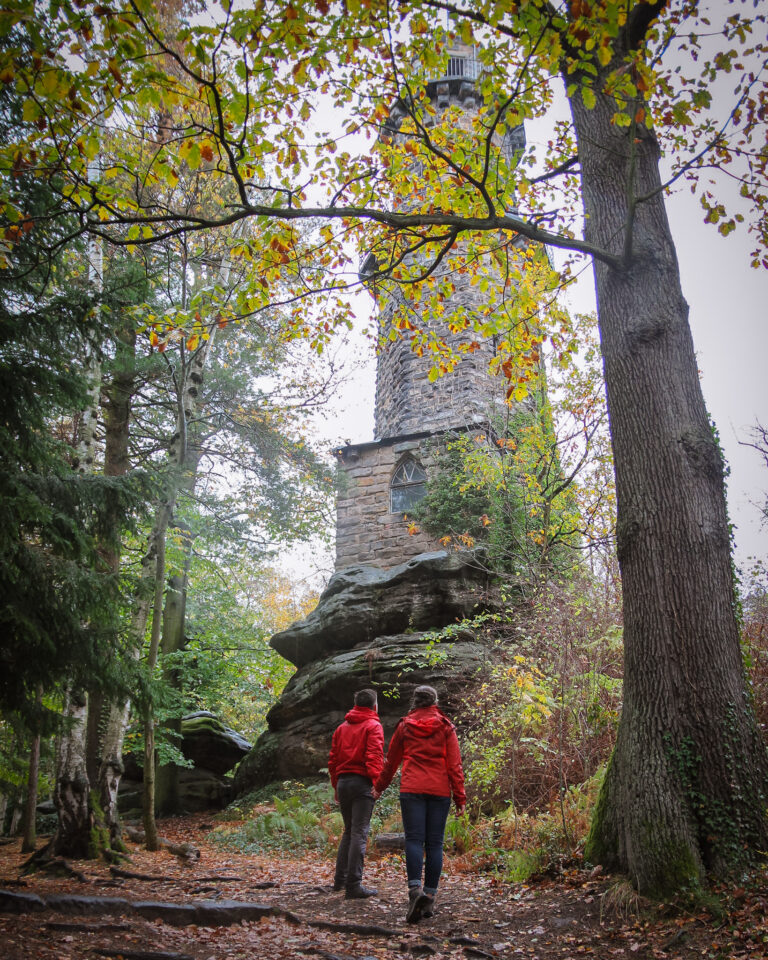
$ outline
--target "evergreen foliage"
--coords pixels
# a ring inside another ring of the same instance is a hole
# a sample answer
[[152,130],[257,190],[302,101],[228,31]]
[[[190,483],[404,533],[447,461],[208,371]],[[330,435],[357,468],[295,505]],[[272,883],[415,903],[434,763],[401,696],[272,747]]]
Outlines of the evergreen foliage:
[[[119,594],[117,580],[105,572],[100,552],[113,530],[108,518],[118,514],[124,524],[135,508],[139,491],[136,483],[79,474],[73,465],[73,451],[67,440],[73,429],[73,417],[85,404],[87,384],[79,358],[105,336],[104,320],[84,279],[82,251],[70,244],[67,254],[39,260],[39,250],[56,248],[65,235],[67,223],[47,224],[52,202],[49,184],[13,172],[4,176],[3,191],[22,198],[34,228],[17,230],[10,245],[8,269],[0,271],[0,631],[4,639],[0,653],[0,711],[17,711],[35,727],[41,720],[34,708],[36,686],[52,691],[65,682],[91,684],[104,673],[106,651],[116,640]],[[19,120],[17,107],[6,88],[0,92],[0,136]]]

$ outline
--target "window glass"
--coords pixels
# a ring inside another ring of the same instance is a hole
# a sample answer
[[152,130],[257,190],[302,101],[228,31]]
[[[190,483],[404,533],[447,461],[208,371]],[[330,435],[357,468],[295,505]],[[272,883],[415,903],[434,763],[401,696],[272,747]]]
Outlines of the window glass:
[[421,465],[412,459],[407,459],[399,465],[392,479],[391,488],[391,513],[403,513],[413,508],[426,494],[426,474]]

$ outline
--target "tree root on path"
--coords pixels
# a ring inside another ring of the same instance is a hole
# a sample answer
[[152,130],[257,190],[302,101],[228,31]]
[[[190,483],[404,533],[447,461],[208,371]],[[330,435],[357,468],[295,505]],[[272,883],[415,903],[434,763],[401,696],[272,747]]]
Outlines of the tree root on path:
[[107,957],[122,958],[125,960],[195,960],[191,955],[175,952],[166,952],[133,950],[122,948],[117,949],[109,948],[94,948],[93,952],[101,956]]
[[[183,862],[189,863],[199,861],[201,854],[199,848],[188,842],[177,844],[171,842],[163,838],[158,838],[159,846],[176,856]],[[133,842],[142,844],[146,842],[146,836],[144,830],[128,826],[124,830],[125,835]]]
[[359,960],[355,958],[348,954],[341,955],[324,950],[313,945],[307,945],[296,947],[299,952],[321,957],[324,960]]
[[[22,913],[37,912],[48,909],[83,915],[87,913],[129,915],[136,914],[148,920],[157,920],[177,926],[199,925],[208,926],[223,926],[246,921],[257,921],[266,916],[281,918],[292,924],[336,933],[391,940],[402,940],[405,930],[366,923],[337,922],[301,916],[275,905],[261,904],[249,901],[215,900],[191,902],[151,902],[109,898],[26,894],[0,890],[0,912]],[[466,954],[477,957],[490,957],[494,955],[464,936],[442,936],[425,933],[416,941],[403,941],[402,949],[415,954],[435,954],[435,949],[429,944],[443,942],[464,946]],[[150,960],[161,957],[177,960],[177,954],[132,954],[119,950],[115,956],[121,953],[127,958]],[[50,922],[48,926],[54,929],[65,929],[67,925]],[[106,925],[94,925],[94,930],[107,929]],[[336,960],[356,960],[351,957],[341,957]],[[331,954],[322,954],[329,960],[336,956]]]
[[[36,869],[42,872],[50,873],[55,876],[61,876],[70,877],[76,879],[82,883],[90,883],[89,878],[82,872],[73,867],[64,858],[57,858],[49,860],[43,860],[35,865]],[[24,866],[24,872],[27,872],[27,866],[32,862],[31,858]]]

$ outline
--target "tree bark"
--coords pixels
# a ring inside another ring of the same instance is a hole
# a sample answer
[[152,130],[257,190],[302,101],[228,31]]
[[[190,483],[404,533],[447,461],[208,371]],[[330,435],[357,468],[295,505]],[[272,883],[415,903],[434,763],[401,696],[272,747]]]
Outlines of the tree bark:
[[54,800],[58,815],[58,826],[52,841],[51,850],[52,855],[81,859],[91,857],[91,825],[89,805],[90,786],[86,768],[86,727],[87,697],[83,691],[69,690],[63,714],[70,724],[70,729],[63,732],[58,741],[56,781]]
[[[108,387],[105,417],[105,456],[104,473],[109,476],[124,476],[130,468],[129,450],[131,406],[135,387],[135,360],[136,332],[129,328],[118,334],[114,374]],[[99,738],[97,751],[89,742],[89,760],[96,768],[95,776],[88,775],[97,785],[104,821],[109,831],[111,847],[119,849],[122,845],[117,800],[120,780],[123,773],[122,747],[130,711],[128,700],[109,704],[108,709],[99,713],[104,736]],[[143,615],[139,612],[133,619],[133,649],[138,658],[146,627],[146,604]],[[113,536],[113,544],[105,546],[104,555],[110,570],[118,574],[120,563],[119,536]],[[119,518],[114,517],[113,529],[117,530]]]
[[[616,747],[605,778],[585,854],[590,860],[627,873],[641,892],[659,896],[701,879],[706,872],[724,873],[768,849],[768,829],[765,815],[768,781],[766,754],[746,689],[737,622],[722,457],[703,400],[678,265],[660,187],[659,152],[654,134],[642,126],[623,130],[610,122],[617,105],[599,92],[595,109],[587,110],[577,92],[571,104],[578,139],[587,240],[627,260],[623,271],[597,261],[595,271],[599,321],[616,476],[618,556],[623,580],[625,665],[623,709]],[[633,197],[649,198],[632,209]],[[606,71],[593,84],[600,91]]]
[[[22,854],[34,852],[36,841],[36,811],[38,795],[38,783],[40,759],[41,736],[38,728],[34,734],[30,750],[30,757],[28,767],[28,777],[24,816],[23,836],[21,850]],[[38,708],[42,708],[42,688],[38,687],[36,698],[36,704]]]
[[[155,541],[154,549],[150,548],[155,557],[154,594],[152,605],[152,629],[147,664],[150,681],[156,667],[160,641],[163,594],[165,575],[165,553],[167,529],[170,515],[173,509],[174,492],[166,503],[161,504],[153,533]],[[143,820],[146,838],[146,846],[149,851],[159,850],[159,840],[155,818],[155,758],[154,711],[150,697],[145,709],[144,724],[143,810]]]

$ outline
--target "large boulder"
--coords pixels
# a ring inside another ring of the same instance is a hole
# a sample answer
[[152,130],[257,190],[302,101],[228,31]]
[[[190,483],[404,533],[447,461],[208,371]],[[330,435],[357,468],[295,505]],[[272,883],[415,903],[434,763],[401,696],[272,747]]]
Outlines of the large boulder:
[[462,704],[471,694],[474,684],[481,682],[493,654],[476,631],[457,626],[438,642],[435,632],[470,615],[498,607],[498,598],[486,571],[471,554],[425,553],[391,570],[357,566],[335,574],[311,615],[271,639],[274,648],[299,668],[267,716],[268,730],[237,768],[234,787],[237,796],[276,780],[316,777],[326,767],[332,732],[352,705],[353,691],[370,686],[379,692],[379,711],[387,738],[406,709],[414,687],[427,683],[437,688],[441,704],[452,717],[460,717]]
[[251,750],[252,744],[233,729],[225,724],[209,711],[199,711],[183,717],[181,723],[181,751],[187,759],[193,762],[196,768],[202,768],[219,775],[225,774],[234,768]]
[[387,740],[401,716],[405,713],[413,690],[418,685],[428,683],[438,689],[441,705],[452,717],[460,713],[463,700],[483,677],[490,660],[490,650],[469,633],[437,645],[429,635],[418,633],[384,637],[301,668],[290,680],[279,701],[268,713],[269,731],[261,737],[247,758],[242,761],[235,774],[234,788],[237,795],[276,780],[317,777],[327,766],[331,735],[352,704],[352,692],[371,685],[379,692],[379,711]]
[[[195,768],[210,772],[218,776],[223,776],[232,770],[251,750],[252,744],[236,731],[225,724],[212,713],[208,711],[197,711],[183,717],[181,721],[181,740],[180,749],[184,756],[194,764]],[[124,775],[126,779],[136,782],[141,782],[143,778],[141,763],[143,759],[133,754],[127,754],[124,759]]]
[[396,634],[408,630],[434,630],[470,615],[480,606],[487,606],[492,599],[494,592],[489,574],[472,552],[452,553],[440,551],[419,555],[404,563],[387,570],[368,565],[352,566],[334,574],[314,610],[304,619],[272,637],[270,644],[281,656],[300,667],[340,650],[353,648],[362,642],[372,642],[378,637]]
[[[226,778],[204,769],[187,769],[183,768],[178,771],[178,801],[179,809],[186,813],[202,812],[208,810],[221,810],[233,799],[233,782],[231,778]],[[143,785],[141,781],[124,777],[121,781],[118,796],[118,808],[121,814],[137,817],[141,815],[142,805]]]

